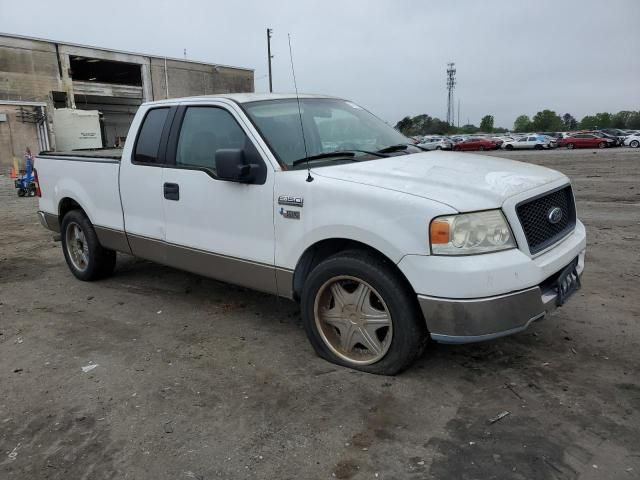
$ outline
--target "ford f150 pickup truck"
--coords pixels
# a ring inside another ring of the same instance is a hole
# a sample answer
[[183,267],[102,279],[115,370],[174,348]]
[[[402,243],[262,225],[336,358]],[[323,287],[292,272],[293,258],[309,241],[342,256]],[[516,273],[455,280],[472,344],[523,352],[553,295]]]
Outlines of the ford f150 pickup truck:
[[570,180],[557,171],[524,163],[467,153],[424,151],[410,144],[408,139],[363,108],[349,101],[325,96],[269,94],[234,94],[168,100],[143,104],[134,119],[123,150],[45,153],[36,158],[40,221],[49,229],[60,232],[65,259],[72,273],[81,280],[101,279],[114,271],[117,251],[238,285],[298,300],[307,334],[318,355],[332,362],[371,373],[394,374],[409,366],[431,340],[444,343],[461,343],[487,340],[521,331],[559,306],[579,287],[585,257],[585,228],[577,218]]

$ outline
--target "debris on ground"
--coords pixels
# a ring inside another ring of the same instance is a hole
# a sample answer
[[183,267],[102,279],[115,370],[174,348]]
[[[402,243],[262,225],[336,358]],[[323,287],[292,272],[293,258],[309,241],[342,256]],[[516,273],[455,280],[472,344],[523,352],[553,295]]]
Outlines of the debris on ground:
[[99,365],[97,364],[89,364],[89,365],[81,367],[82,371],[85,373],[86,373],[94,369]]
[[173,433],[174,429],[173,431],[172,421],[171,421],[164,423],[164,432],[168,434]]
[[492,424],[493,424],[501,420],[507,416],[511,414],[511,412],[505,410],[496,415],[496,416],[489,419],[489,423]]

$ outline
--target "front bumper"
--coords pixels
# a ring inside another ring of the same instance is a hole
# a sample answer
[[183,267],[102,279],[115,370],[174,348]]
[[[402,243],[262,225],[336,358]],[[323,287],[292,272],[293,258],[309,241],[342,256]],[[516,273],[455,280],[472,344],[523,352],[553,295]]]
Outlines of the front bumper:
[[[489,340],[516,333],[526,329],[533,322],[542,319],[556,309],[558,295],[553,285],[553,276],[537,286],[516,292],[491,297],[468,299],[454,299],[433,297],[418,295],[419,303],[433,340],[440,343],[460,344]],[[576,270],[580,278],[584,269],[584,250],[579,254]]]

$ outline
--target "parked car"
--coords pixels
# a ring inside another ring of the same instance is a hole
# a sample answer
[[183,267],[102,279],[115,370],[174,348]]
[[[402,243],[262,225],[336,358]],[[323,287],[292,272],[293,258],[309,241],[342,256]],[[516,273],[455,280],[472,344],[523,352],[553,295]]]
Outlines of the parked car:
[[453,151],[475,151],[494,150],[496,147],[496,143],[492,141],[485,138],[469,138],[453,145]]
[[539,135],[529,135],[521,138],[517,140],[513,140],[509,142],[505,142],[502,146],[502,148],[507,150],[522,149],[539,149],[537,150],[553,148],[551,145],[552,144],[551,140],[546,137]]
[[611,140],[611,141],[612,142],[607,145],[608,147],[621,146],[623,143],[625,137],[620,137],[613,135],[610,134],[603,131],[590,131],[592,132],[587,132],[597,136]]
[[452,142],[442,137],[437,137],[429,138],[427,137],[422,139],[418,146],[426,150],[452,150]]
[[565,146],[570,149],[577,148],[603,148],[610,146],[614,143],[611,139],[602,137],[591,133],[577,133],[565,138],[560,141],[560,146]]
[[637,135],[631,135],[626,137],[624,141],[624,146],[629,146],[634,148],[638,148],[640,145],[640,134],[635,134]]
[[[521,331],[563,304],[579,287],[584,265],[586,238],[584,226],[577,218],[570,178],[555,170],[509,160],[449,152],[434,155],[408,144],[408,139],[363,108],[342,99],[318,96],[249,93],[164,100],[141,105],[134,118],[123,150],[44,153],[36,158],[40,221],[46,227],[61,234],[62,252],[72,274],[85,282],[113,274],[118,251],[216,279],[299,301],[303,326],[317,354],[334,363],[371,373],[394,374],[411,364],[428,345],[427,338],[444,343],[464,343],[490,339]],[[351,145],[340,150],[325,151],[323,144]],[[301,120],[307,126],[303,137],[299,128]]]

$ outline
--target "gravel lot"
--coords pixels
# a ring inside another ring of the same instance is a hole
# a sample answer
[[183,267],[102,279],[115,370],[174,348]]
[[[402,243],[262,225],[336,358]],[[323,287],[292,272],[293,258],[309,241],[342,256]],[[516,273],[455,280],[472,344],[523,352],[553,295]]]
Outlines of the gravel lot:
[[[9,177],[0,177],[0,479],[187,479],[238,478],[291,479],[406,479],[640,479],[640,149],[605,150],[493,153],[558,168],[573,179],[580,217],[588,227],[589,245],[583,287],[565,307],[522,334],[483,344],[455,347],[434,345],[412,369],[397,377],[374,376],[339,368],[316,357],[303,334],[296,304],[121,255],[115,277],[96,283],[78,282],[66,268],[59,243],[37,223],[35,198],[18,198]],[[492,424],[488,421],[504,410],[511,414]]]

